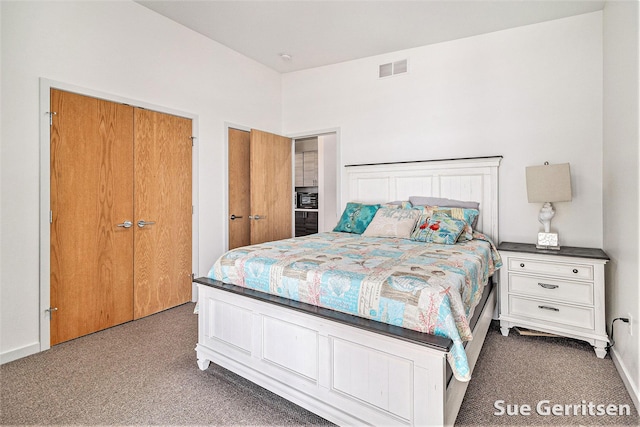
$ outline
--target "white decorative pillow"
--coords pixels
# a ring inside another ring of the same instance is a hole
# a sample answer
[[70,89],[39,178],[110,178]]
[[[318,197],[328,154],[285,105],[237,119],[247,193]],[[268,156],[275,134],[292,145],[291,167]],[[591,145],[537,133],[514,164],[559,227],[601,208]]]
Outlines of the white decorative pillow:
[[422,211],[414,209],[398,209],[381,207],[376,213],[375,216],[362,235],[372,237],[393,237],[409,239],[419,217]]

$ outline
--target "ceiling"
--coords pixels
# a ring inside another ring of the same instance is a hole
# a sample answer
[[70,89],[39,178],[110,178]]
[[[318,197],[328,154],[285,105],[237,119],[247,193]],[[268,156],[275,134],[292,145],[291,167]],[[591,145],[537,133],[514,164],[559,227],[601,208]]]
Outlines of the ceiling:
[[[455,0],[371,1],[358,0],[344,1],[319,0],[311,1],[286,0],[282,1],[243,1],[137,0],[138,3],[281,73],[316,67],[451,40],[587,13],[603,9],[605,1],[583,0],[482,0],[460,1]],[[290,55],[291,60],[282,59],[281,54]]]

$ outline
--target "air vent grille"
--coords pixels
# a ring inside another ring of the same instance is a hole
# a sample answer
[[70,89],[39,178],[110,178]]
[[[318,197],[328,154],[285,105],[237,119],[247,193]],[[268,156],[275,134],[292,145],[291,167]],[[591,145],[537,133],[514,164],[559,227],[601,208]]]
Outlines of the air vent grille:
[[379,66],[379,76],[380,78],[384,77],[388,77],[392,75],[393,75],[393,64],[391,63],[386,63],[388,64],[383,64]]
[[408,71],[408,63],[407,58],[403,60],[397,61],[389,63],[379,65],[379,78],[383,78],[388,77],[394,75],[405,73]]

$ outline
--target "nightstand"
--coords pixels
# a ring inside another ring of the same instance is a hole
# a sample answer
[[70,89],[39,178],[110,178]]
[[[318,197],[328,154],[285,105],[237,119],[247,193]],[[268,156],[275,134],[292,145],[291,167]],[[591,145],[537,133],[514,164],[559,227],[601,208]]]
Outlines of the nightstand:
[[569,247],[563,247],[559,250],[538,250],[534,244],[504,242],[497,246],[503,261],[503,266],[500,270],[500,323],[502,335],[507,336],[511,327],[518,326],[587,341],[593,346],[596,354],[599,358],[604,358],[607,352],[606,347],[609,341],[606,331],[604,285],[605,265],[610,258],[600,249]]

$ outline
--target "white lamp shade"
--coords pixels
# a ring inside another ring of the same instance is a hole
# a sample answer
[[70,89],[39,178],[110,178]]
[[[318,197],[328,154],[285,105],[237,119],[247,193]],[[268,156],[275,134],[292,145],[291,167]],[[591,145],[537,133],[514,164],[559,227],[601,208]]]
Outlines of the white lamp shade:
[[563,164],[546,165],[526,167],[526,175],[528,202],[533,203],[572,201],[570,167],[568,162]]

